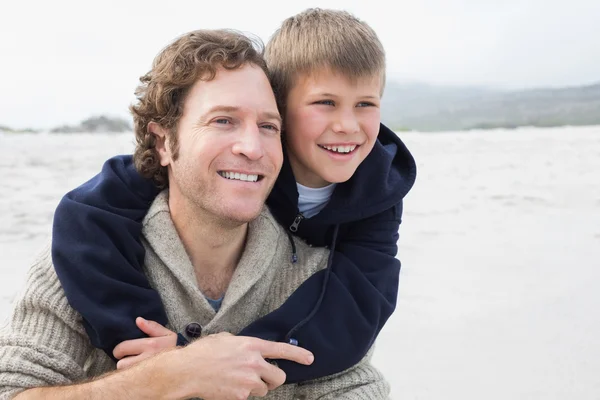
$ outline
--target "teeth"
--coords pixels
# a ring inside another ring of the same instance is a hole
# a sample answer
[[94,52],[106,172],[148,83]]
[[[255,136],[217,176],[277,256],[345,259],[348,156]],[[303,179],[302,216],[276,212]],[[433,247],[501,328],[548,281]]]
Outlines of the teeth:
[[258,175],[256,174],[248,174],[233,172],[224,171],[220,171],[219,174],[220,175],[225,178],[232,180],[236,180],[252,182],[256,182],[258,179]]
[[340,146],[334,146],[320,145],[320,147],[324,148],[330,151],[341,153],[349,153],[353,151],[357,147],[356,145]]

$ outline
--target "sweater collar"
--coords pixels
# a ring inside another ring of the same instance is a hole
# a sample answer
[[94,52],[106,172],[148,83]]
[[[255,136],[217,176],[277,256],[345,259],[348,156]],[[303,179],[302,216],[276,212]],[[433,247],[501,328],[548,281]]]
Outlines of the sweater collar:
[[245,322],[239,321],[242,327],[253,321],[256,317],[262,302],[251,300],[261,291],[251,290],[260,280],[260,286],[268,287],[273,274],[267,274],[269,270],[273,271],[272,264],[280,234],[275,220],[265,206],[259,217],[249,224],[248,235],[243,253],[226,291],[220,310],[216,313],[201,292],[197,284],[194,268],[170,216],[167,191],[163,191],[157,196],[144,219],[142,234],[156,255],[182,286],[190,302],[194,303],[201,319],[200,323],[208,329],[212,326],[219,324],[220,320],[225,318],[238,302],[242,301],[254,303],[255,312],[249,312],[246,316],[236,315],[237,319],[249,319]]

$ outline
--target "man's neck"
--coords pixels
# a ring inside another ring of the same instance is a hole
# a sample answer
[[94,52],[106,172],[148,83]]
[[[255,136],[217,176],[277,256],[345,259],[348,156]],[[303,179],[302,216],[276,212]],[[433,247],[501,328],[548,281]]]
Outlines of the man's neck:
[[194,268],[198,284],[204,295],[213,299],[221,298],[226,290],[244,249],[249,224],[229,224],[225,221],[220,221],[213,216],[195,206],[185,199],[179,200],[180,196],[169,196],[169,206],[172,220],[186,250]]

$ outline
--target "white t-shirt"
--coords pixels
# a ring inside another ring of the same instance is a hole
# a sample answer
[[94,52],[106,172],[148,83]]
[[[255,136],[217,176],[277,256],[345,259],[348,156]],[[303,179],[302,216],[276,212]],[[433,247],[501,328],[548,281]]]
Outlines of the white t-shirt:
[[300,213],[302,213],[305,218],[310,218],[320,212],[327,204],[331,197],[336,185],[335,182],[329,185],[321,188],[310,188],[297,183],[297,189],[299,194],[298,205]]

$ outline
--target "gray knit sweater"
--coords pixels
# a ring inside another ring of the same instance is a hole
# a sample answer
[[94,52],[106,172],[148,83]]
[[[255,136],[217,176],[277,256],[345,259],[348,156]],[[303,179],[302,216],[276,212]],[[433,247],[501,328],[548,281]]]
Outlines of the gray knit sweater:
[[[225,331],[236,334],[251,322],[279,307],[302,282],[317,271],[326,267],[328,252],[321,248],[312,248],[296,239],[299,263],[291,264],[291,246],[285,230],[278,225],[266,208],[250,225],[246,246],[226,293],[220,310],[216,313],[198,288],[193,267],[170,217],[167,196],[164,191],[152,205],[144,221],[143,235],[146,252],[145,266],[151,285],[159,291],[165,306],[171,329],[182,333],[190,322],[200,323],[203,328],[202,336]],[[8,324],[0,332],[0,399],[7,399],[26,388],[69,384],[100,375],[115,369],[115,363],[101,351],[92,346],[82,324],[81,316],[70,306],[54,270],[48,245],[43,250],[29,271],[25,289],[17,298]],[[370,353],[358,365],[340,374],[309,382],[285,385],[269,393],[267,399],[388,399],[389,387],[380,372],[370,365]]]

